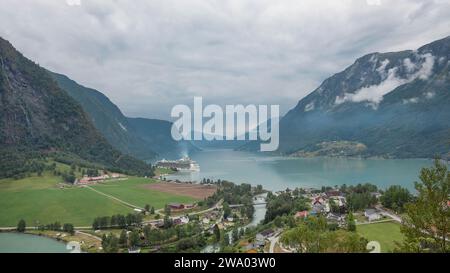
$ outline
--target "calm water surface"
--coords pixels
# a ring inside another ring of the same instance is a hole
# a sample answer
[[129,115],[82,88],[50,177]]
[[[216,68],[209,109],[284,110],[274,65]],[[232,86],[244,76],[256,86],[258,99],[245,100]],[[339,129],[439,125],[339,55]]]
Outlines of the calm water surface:
[[40,236],[31,235],[27,234],[13,233],[0,233],[0,253],[66,253],[70,252],[66,248],[65,244],[52,239]]
[[205,150],[191,155],[192,159],[198,162],[200,166],[200,172],[182,172],[168,176],[168,179],[177,179],[181,181],[199,181],[204,178],[217,179],[224,179],[238,183],[249,183],[255,185],[260,184],[271,190],[282,190],[287,188],[304,187],[312,187],[319,188],[323,186],[330,186],[346,184],[351,185],[368,182],[375,184],[382,189],[394,184],[401,185],[411,190],[414,190],[414,181],[417,181],[421,168],[431,166],[434,161],[425,159],[359,159],[337,158],[290,158],[269,156],[255,153],[226,150]]

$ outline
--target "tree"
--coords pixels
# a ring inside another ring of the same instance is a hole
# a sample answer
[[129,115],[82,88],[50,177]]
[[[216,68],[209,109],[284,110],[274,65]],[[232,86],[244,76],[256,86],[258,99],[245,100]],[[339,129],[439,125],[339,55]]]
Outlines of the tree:
[[118,224],[118,219],[117,215],[113,215],[112,217],[111,215],[110,226],[112,227],[116,227]]
[[122,230],[119,237],[119,241],[118,242],[121,247],[123,247],[127,246],[127,243],[128,239],[126,230]]
[[118,238],[112,234],[110,234],[109,248],[109,252],[112,253],[117,253],[119,249],[118,240]]
[[169,215],[170,217],[171,213],[171,209],[170,206],[166,204],[164,209],[164,213],[165,215]]
[[150,214],[153,215],[155,214],[155,208],[153,207],[151,207]]
[[63,231],[68,233],[72,235],[76,234],[75,233],[74,225],[72,224],[67,223],[63,225]]
[[411,201],[412,197],[410,193],[406,188],[402,188],[401,186],[393,185],[395,186],[390,186],[382,196],[381,198],[381,202],[384,207],[392,209],[398,213],[402,213],[404,210],[404,205],[409,202]]
[[329,200],[329,204],[330,210],[332,213],[340,213],[340,208],[339,206],[334,199],[330,198]]
[[230,242],[230,238],[227,232],[225,232],[223,237],[222,244],[224,246],[229,246]]
[[109,243],[108,236],[105,234],[103,234],[102,237],[102,247],[104,252],[108,252],[105,250],[107,250]]
[[114,236],[111,232],[109,235],[103,234],[102,239],[102,247],[104,252],[107,253],[114,253],[118,252],[119,248],[119,242],[116,236]]
[[226,202],[224,202],[223,205],[223,209],[224,217],[225,219],[229,217],[227,216],[230,216],[231,212],[231,210],[228,203]]
[[150,212],[150,206],[151,205],[147,204],[145,206],[145,212]]
[[138,231],[135,230],[131,232],[129,238],[129,245],[130,249],[132,249],[136,248],[139,244],[140,240],[140,236]]
[[445,253],[450,251],[450,246],[448,242],[450,227],[450,208],[449,204],[450,188],[450,173],[445,165],[436,159],[433,167],[429,168],[424,168],[421,170],[420,177],[421,182],[416,182],[415,186],[418,196],[414,202],[405,205],[406,217],[404,217],[401,232],[405,235],[405,239],[403,243],[399,245],[399,251],[404,252],[434,252]]
[[291,247],[295,248],[298,253],[325,253],[329,252],[334,253],[352,253],[367,252],[365,248],[368,242],[358,234],[354,232],[350,232],[342,230],[334,231],[329,231],[326,226],[326,220],[322,217],[310,217],[307,222],[301,222],[298,226],[283,233],[281,240],[282,243]]
[[232,233],[232,239],[234,243],[238,241],[239,239],[239,231],[237,228],[233,230]]
[[347,230],[353,232],[357,231],[356,230],[356,225],[354,216],[352,212],[349,212],[347,216]]
[[23,232],[21,233],[25,232],[26,228],[26,224],[25,220],[21,219],[18,223],[17,227],[17,231],[19,232]]
[[119,228],[125,228],[127,225],[126,217],[124,215],[120,215],[120,214],[116,216],[117,220],[117,224]]
[[169,228],[173,226],[173,220],[167,215],[165,215],[164,218],[164,223],[163,221],[164,228],[168,229]]
[[147,226],[144,226],[143,231],[145,239],[147,244],[150,244],[151,228],[149,225],[145,225]]
[[220,242],[221,235],[220,230],[217,224],[215,224],[213,229],[214,239],[215,237],[215,242]]

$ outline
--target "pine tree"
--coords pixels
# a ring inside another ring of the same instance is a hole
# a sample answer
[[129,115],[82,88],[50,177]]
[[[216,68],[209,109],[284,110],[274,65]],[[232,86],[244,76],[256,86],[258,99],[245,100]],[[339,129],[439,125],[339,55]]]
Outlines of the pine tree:
[[398,250],[402,252],[434,252],[445,253],[450,251],[450,245],[448,241],[450,228],[450,208],[449,204],[450,188],[450,173],[445,165],[436,158],[434,167],[422,169],[420,176],[421,183],[417,182],[414,184],[418,195],[414,202],[405,205],[406,215],[403,220],[401,230],[406,238]]

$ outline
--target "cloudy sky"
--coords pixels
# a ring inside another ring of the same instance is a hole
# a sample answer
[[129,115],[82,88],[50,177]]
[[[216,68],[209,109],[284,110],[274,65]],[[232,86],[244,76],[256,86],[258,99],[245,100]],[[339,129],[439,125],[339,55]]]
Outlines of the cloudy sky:
[[206,103],[225,104],[279,104],[282,115],[294,106],[299,100],[317,87],[323,80],[353,63],[355,59],[367,53],[414,49],[429,42],[450,35],[450,0],[332,0],[328,1],[308,0],[128,0],[0,0],[0,34],[28,57],[48,69],[65,74],[80,83],[103,92],[129,116],[169,119],[172,107],[178,103],[192,104],[194,96],[203,96]]

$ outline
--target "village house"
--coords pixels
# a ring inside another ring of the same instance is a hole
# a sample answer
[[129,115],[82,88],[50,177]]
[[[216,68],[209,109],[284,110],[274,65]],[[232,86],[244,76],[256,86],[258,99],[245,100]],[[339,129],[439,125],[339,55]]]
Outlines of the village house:
[[206,217],[205,216],[202,220],[202,222],[204,225],[208,225],[210,223],[210,219]]
[[194,204],[186,204],[176,203],[172,203],[168,205],[171,210],[182,210],[195,208],[196,205]]
[[312,206],[311,214],[318,215],[316,214],[321,214],[326,212],[326,209],[324,205],[320,204],[316,204]]
[[372,196],[378,199],[380,199],[382,195],[381,193],[377,192],[372,192],[371,195]]
[[364,214],[366,218],[367,218],[369,222],[375,221],[381,219],[382,216],[377,211],[373,209],[366,209]]
[[308,216],[309,212],[307,211],[300,211],[302,212],[298,212],[295,214],[295,218],[301,218],[306,219]]
[[332,191],[328,191],[326,194],[326,195],[328,198],[332,197],[336,197],[341,196],[341,194],[339,190],[330,190]]
[[185,209],[185,205],[184,204],[176,203],[171,203],[170,205],[169,203],[169,208],[172,210],[181,210]]
[[174,225],[181,225],[188,224],[190,220],[189,221],[189,217],[186,216],[182,216],[182,217],[177,218],[173,220]]
[[273,236],[275,232],[271,229],[269,229],[257,234],[256,237],[256,241],[259,242],[263,242],[267,239]]
[[342,227],[346,225],[346,220],[345,222],[346,217],[345,215],[333,213],[330,213],[326,216],[328,224],[329,223],[335,223]]
[[330,200],[333,200],[337,206],[342,207],[344,207],[346,204],[346,198],[342,196],[334,196],[330,197]]

